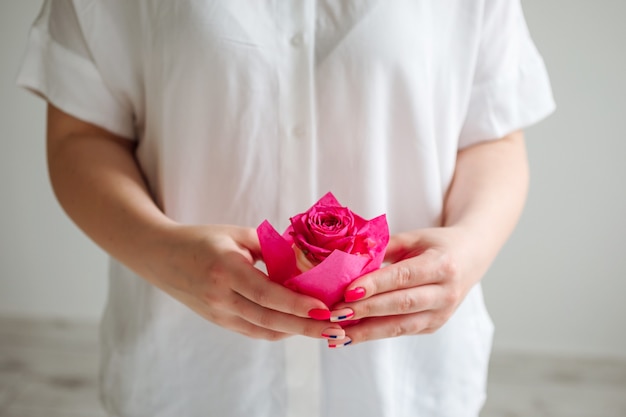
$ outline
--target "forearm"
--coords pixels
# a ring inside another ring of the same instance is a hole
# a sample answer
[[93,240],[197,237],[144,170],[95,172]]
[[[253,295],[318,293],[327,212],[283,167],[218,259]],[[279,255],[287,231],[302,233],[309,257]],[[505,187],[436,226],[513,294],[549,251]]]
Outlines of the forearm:
[[58,200],[68,215],[89,237],[106,251],[144,276],[149,277],[149,259],[153,258],[159,233],[174,224],[158,208],[152,199],[133,155],[134,144],[126,139],[117,137],[105,131],[82,125],[52,106],[48,113],[48,166],[51,183]]
[[457,165],[454,178],[445,201],[443,225],[447,227],[453,227],[463,231],[463,235],[468,239],[467,245],[472,249],[471,257],[475,266],[480,269],[477,274],[482,275],[491,263],[513,230],[520,216],[526,199],[529,177],[526,151],[522,132],[515,132],[500,140],[478,144],[458,152]]

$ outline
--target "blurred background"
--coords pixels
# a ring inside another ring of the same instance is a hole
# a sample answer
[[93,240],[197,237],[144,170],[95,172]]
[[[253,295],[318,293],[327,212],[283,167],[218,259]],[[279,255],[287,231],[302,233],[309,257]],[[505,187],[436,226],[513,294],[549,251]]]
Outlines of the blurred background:
[[[548,68],[558,109],[550,118],[526,131],[532,177],[528,204],[518,228],[483,281],[488,307],[496,326],[494,352],[501,357],[530,356],[626,361],[626,162],[626,136],[623,129],[626,117],[626,2],[622,0],[522,0],[528,25]],[[41,1],[1,0],[0,11],[0,319],[12,330],[2,335],[25,335],[13,323],[74,323],[78,326],[93,326],[102,311],[107,291],[107,256],[93,244],[66,218],[52,195],[47,177],[44,150],[45,106],[41,100],[15,87],[15,79],[30,25],[39,11]],[[2,417],[3,387],[12,386],[2,376],[0,364],[0,413]],[[626,374],[616,376],[626,392]]]

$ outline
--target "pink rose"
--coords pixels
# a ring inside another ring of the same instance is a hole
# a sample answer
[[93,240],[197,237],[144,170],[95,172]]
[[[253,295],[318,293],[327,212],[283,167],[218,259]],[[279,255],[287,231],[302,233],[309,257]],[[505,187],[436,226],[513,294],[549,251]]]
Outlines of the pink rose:
[[263,258],[266,264],[269,278],[301,293],[313,296],[321,300],[330,308],[343,299],[345,288],[355,279],[380,267],[389,238],[388,228],[385,214],[368,221],[362,218],[340,204],[331,193],[327,193],[310,209],[291,218],[291,225],[281,236],[266,220],[258,227],[257,232],[260,241]]
[[[373,257],[372,251],[376,248],[376,242],[368,236],[368,222],[354,215],[349,209],[338,205],[330,193],[328,198],[324,198],[306,212],[297,215],[291,218],[291,229],[289,233],[292,237],[297,260],[303,263],[307,270],[323,261],[335,250],[357,255]],[[307,265],[301,255],[311,263]]]

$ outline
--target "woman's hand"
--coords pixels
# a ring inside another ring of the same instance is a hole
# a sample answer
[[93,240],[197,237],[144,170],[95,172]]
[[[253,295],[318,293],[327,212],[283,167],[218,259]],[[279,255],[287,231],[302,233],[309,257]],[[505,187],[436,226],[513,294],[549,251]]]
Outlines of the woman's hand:
[[[346,301],[358,299],[335,307],[331,320],[346,316],[348,320],[363,319],[359,323],[346,329],[352,343],[404,335],[426,334],[434,332],[446,323],[474,284],[478,282],[484,271],[472,258],[472,244],[461,229],[443,227],[427,229],[392,236],[386,255],[386,261],[391,264],[358,279],[350,285],[346,294]],[[329,344],[345,343],[347,340]]]
[[343,337],[344,333],[340,326],[310,319],[310,314],[331,314],[322,302],[311,297],[299,294],[269,280],[266,275],[253,266],[260,256],[260,249],[255,229],[221,225],[217,226],[177,226],[165,233],[170,237],[165,239],[147,274],[156,285],[211,322],[253,338],[276,340],[296,334],[319,338],[324,334],[331,334]]

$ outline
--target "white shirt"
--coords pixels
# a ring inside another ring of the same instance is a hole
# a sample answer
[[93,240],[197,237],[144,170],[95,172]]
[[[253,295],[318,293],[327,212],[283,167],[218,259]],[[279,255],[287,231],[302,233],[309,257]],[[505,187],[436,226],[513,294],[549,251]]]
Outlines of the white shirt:
[[[291,216],[306,209],[327,191],[332,191],[340,201],[367,219],[386,212],[392,233],[439,225],[444,197],[452,178],[457,150],[481,141],[493,140],[538,121],[554,108],[545,67],[527,32],[519,0],[195,0],[48,0],[34,25],[19,81],[66,112],[138,142],[137,157],[156,202],[168,216],[182,223],[227,223],[255,227],[265,219],[283,230]],[[112,259],[109,301],[103,318],[102,385],[104,404],[111,416],[241,416],[302,417],[327,415],[371,417],[438,416],[452,417],[477,416],[483,402],[492,325],[484,306],[480,286],[474,288],[448,323],[435,334],[380,340],[330,352],[320,340],[294,338],[279,343],[253,340],[210,324]]]

